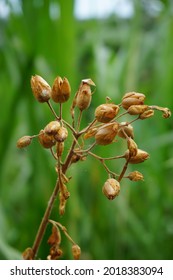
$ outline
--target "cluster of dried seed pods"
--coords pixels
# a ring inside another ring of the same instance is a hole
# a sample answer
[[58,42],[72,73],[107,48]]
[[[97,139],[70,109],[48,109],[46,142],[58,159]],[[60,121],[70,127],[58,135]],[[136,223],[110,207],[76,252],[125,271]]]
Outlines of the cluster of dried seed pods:
[[[72,164],[85,160],[90,156],[99,161],[107,173],[108,177],[102,188],[103,194],[111,201],[120,194],[120,183],[123,178],[133,181],[143,180],[143,175],[138,171],[133,171],[126,175],[126,172],[129,164],[138,164],[143,162],[149,158],[149,154],[139,148],[134,139],[134,131],[133,122],[147,119],[153,116],[155,110],[162,111],[164,119],[170,117],[171,113],[169,109],[153,105],[144,104],[145,100],[145,96],[143,93],[131,92],[124,94],[120,104],[116,104],[107,97],[105,103],[98,106],[93,117],[93,121],[83,128],[81,128],[81,121],[83,112],[89,108],[92,100],[92,96],[94,92],[95,84],[91,79],[83,79],[80,84],[71,104],[71,123],[67,122],[63,117],[63,103],[69,99],[71,94],[71,87],[67,78],[55,77],[52,87],[41,77],[36,75],[31,77],[31,86],[33,94],[37,101],[41,103],[47,103],[54,117],[54,119],[45,126],[38,134],[31,136],[23,136],[17,142],[17,147],[21,149],[29,146],[34,138],[37,138],[42,147],[46,149],[50,149],[52,155],[55,160],[55,169],[57,173],[57,181],[44,215],[38,231],[32,248],[27,248],[23,254],[23,259],[33,259],[35,258],[48,222],[52,223],[52,233],[47,241],[51,248],[47,259],[59,259],[64,251],[60,248],[61,240],[60,229],[72,243],[72,252],[74,259],[79,259],[81,252],[80,248],[73,240],[68,233],[66,228],[59,223],[49,219],[56,198],[59,193],[59,214],[64,215],[67,200],[70,196],[67,186],[70,179],[65,174]],[[104,158],[93,152],[96,145],[111,145],[119,139],[123,139],[127,144],[127,148],[123,155],[114,155]],[[125,161],[119,174],[112,172],[106,164],[106,161],[119,159],[123,158]],[[70,132],[73,135],[70,149],[65,149],[65,142]],[[59,113],[55,112],[50,100],[59,103]],[[130,121],[120,121],[121,117],[127,115],[134,119]],[[90,137],[94,141],[89,145],[86,143]]]

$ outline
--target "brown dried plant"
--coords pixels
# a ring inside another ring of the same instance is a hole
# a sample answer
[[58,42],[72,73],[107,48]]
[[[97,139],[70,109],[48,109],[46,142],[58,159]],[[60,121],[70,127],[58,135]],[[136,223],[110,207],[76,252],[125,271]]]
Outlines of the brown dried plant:
[[[106,198],[112,200],[119,195],[121,189],[120,182],[125,178],[134,181],[143,180],[143,175],[138,171],[134,171],[126,174],[127,168],[129,164],[140,164],[149,158],[149,154],[145,151],[139,149],[134,139],[134,130],[132,124],[137,121],[144,120],[153,116],[155,110],[161,111],[163,118],[167,118],[171,116],[170,109],[162,107],[144,104],[145,96],[143,93],[129,92],[124,95],[120,104],[115,104],[107,97],[105,103],[98,106],[95,110],[95,114],[92,122],[85,127],[81,129],[81,121],[83,112],[89,107],[92,100],[92,96],[95,90],[95,83],[90,79],[83,79],[73,99],[71,107],[71,124],[63,119],[63,103],[69,99],[71,92],[70,84],[67,78],[56,77],[52,87],[40,76],[36,75],[31,77],[31,86],[33,94],[37,101],[43,103],[47,103],[53,115],[54,119],[45,126],[37,135],[21,137],[17,142],[17,147],[21,149],[30,145],[33,139],[37,138],[43,148],[49,149],[56,162],[55,167],[57,175],[57,180],[53,191],[42,219],[32,247],[27,248],[23,254],[23,259],[35,259],[48,223],[52,223],[52,232],[48,240],[50,247],[50,251],[47,259],[52,260],[58,259],[62,256],[61,241],[61,233],[64,233],[72,245],[72,254],[74,259],[80,259],[81,249],[73,240],[64,226],[60,223],[49,219],[55,201],[59,195],[59,211],[60,215],[64,215],[67,201],[70,197],[70,193],[67,187],[69,180],[65,174],[72,164],[85,160],[90,156],[99,161],[108,174],[108,178],[102,187],[102,191]],[[116,142],[115,138],[124,139],[127,144],[127,150],[121,155],[114,155],[111,157],[102,157],[93,152],[96,145],[109,145]],[[120,173],[117,174],[111,171],[106,164],[107,161],[117,160],[121,158],[125,160]],[[70,132],[72,136],[72,141],[70,149],[65,149],[65,143]],[[125,115],[131,115],[133,120],[125,122],[119,122],[120,118]],[[58,115],[54,110],[50,101],[52,99],[55,103],[59,103],[59,110]],[[94,140],[88,148],[87,141],[88,137]],[[78,109],[78,118],[75,114]]]

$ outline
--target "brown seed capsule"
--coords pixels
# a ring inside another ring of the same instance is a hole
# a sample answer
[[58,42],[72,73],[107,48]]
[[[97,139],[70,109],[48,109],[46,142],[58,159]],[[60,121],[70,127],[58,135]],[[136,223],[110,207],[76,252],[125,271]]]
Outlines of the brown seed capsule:
[[61,243],[61,234],[59,228],[57,226],[53,226],[52,228],[52,232],[47,242],[49,245],[59,244],[58,245]]
[[133,171],[132,173],[131,171],[127,177],[128,178],[132,181],[136,181],[143,180],[144,179],[142,173],[141,173],[138,171]]
[[64,215],[65,211],[65,208],[67,200],[66,200],[61,192],[59,194],[60,203],[59,201],[59,213],[61,216]]
[[129,137],[127,140],[127,144],[129,151],[129,156],[132,157],[136,156],[138,151],[138,149],[137,145],[134,140]]
[[49,84],[40,76],[38,75],[36,75],[31,77],[31,87],[34,95],[37,100],[42,103],[45,102],[46,102],[50,99],[51,95],[51,88]]
[[128,92],[130,93],[127,93],[123,96],[122,101],[122,107],[127,110],[131,105],[140,105],[144,104],[145,96],[144,94],[140,93],[132,92]]
[[21,149],[26,147],[31,144],[32,138],[29,136],[25,136],[21,137],[20,140],[19,138],[16,145],[18,149],[19,147]]
[[76,244],[73,244],[72,247],[72,253],[75,260],[79,260],[80,259],[81,251],[80,247]]
[[114,139],[117,134],[119,125],[117,122],[112,122],[114,123],[109,123],[102,126],[98,129],[95,135],[95,139],[97,144],[100,145],[107,145],[113,142]]
[[53,136],[49,135],[44,132],[44,130],[41,130],[39,135],[38,138],[40,143],[43,147],[48,149],[49,148],[53,147],[56,143],[56,142]]
[[94,137],[98,129],[95,127],[94,128],[90,128],[84,135],[84,139],[88,139],[89,138]]
[[163,118],[167,118],[171,117],[171,110],[170,112],[169,108],[163,108],[162,112],[163,110],[163,116],[162,114]]
[[52,88],[51,96],[54,102],[58,103],[62,103],[66,102],[69,98],[70,97],[71,89],[68,79],[64,77],[63,79],[59,76],[58,75],[54,81]]
[[127,112],[131,115],[136,115],[144,113],[148,108],[148,105],[132,105],[128,108]]
[[144,119],[152,117],[154,114],[154,110],[150,109],[143,112],[143,113],[139,115],[139,117],[141,120],[145,120]]
[[121,122],[119,125],[118,136],[122,138],[123,138],[131,137],[133,140],[134,136],[134,133],[133,126],[129,124],[128,124],[125,122]]
[[49,135],[53,135],[57,134],[58,131],[60,127],[60,123],[57,121],[50,121],[52,122],[48,123],[44,129],[44,132]]
[[136,156],[132,157],[130,157],[130,160],[129,157],[129,151],[128,149],[125,153],[125,157],[127,161],[129,159],[129,163],[136,164],[141,163],[149,158],[149,154],[146,152],[140,149],[138,149],[137,152]]
[[25,250],[22,254],[23,259],[26,260],[33,260],[34,253],[32,249],[33,248],[29,248],[25,249]]
[[68,136],[68,130],[64,127],[60,127],[58,131],[57,130],[57,134],[54,135],[55,140],[59,142],[61,142],[65,141]]
[[113,119],[118,114],[119,110],[119,106],[114,104],[103,104],[99,106],[98,106],[95,111],[95,116],[97,120],[97,121],[105,123],[107,123]]
[[78,91],[76,95],[76,105],[82,112],[85,108],[86,109],[90,106],[92,95],[91,87],[89,86],[94,85],[95,85],[92,81],[91,79],[83,79],[79,87]]
[[57,142],[56,147],[56,153],[57,157],[60,157],[62,154],[64,150],[64,142]]
[[112,178],[108,179],[104,184],[102,190],[103,194],[110,200],[112,200],[117,196],[119,195],[120,191],[120,183],[116,180]]
[[63,253],[62,249],[60,249],[58,244],[54,244],[50,249],[50,255],[46,258],[50,260],[55,260],[59,259],[62,255]]

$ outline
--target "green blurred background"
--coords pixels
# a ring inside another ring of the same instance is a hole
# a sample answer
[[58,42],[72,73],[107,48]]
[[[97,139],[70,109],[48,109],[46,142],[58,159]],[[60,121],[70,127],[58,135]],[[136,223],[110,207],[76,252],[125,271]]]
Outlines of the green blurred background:
[[[21,136],[35,134],[51,120],[52,116],[47,106],[36,102],[30,90],[30,76],[38,73],[51,84],[57,75],[66,76],[71,83],[73,96],[82,78],[91,77],[97,86],[90,109],[84,115],[83,126],[93,118],[95,106],[105,102],[105,97],[109,96],[116,104],[120,103],[123,93],[130,91],[144,92],[147,96],[146,103],[168,107],[173,111],[173,0],[157,0],[125,1],[131,3],[132,13],[128,18],[112,12],[109,16],[84,19],[75,15],[75,0],[25,0],[0,0],[0,129],[1,133],[0,150],[0,259],[18,259],[26,247],[31,246],[55,183],[56,175],[54,168],[54,161],[48,151],[42,149],[38,142],[34,141],[27,149],[20,151],[16,149],[16,141]],[[121,195],[113,201],[108,201],[103,195],[101,189],[108,176],[100,164],[92,158],[72,166],[68,173],[72,178],[69,185],[71,196],[67,204],[65,216],[59,218],[58,209],[58,201],[56,201],[51,217],[65,225],[72,237],[82,248],[82,259],[173,259],[173,186],[172,179],[173,157],[173,129],[172,118],[164,120],[160,112],[156,112],[154,117],[134,124],[135,139],[139,147],[150,153],[150,159],[144,163],[129,170],[138,170],[144,174],[145,181],[134,183],[124,179],[121,184]],[[124,148],[125,142],[116,145],[97,149],[103,156],[119,154],[119,149]],[[49,225],[39,251],[38,258],[45,259],[49,250],[47,240],[52,228]],[[62,245],[65,259],[72,259],[71,246],[63,236]],[[109,167],[116,172],[123,166],[121,161],[110,162]],[[69,109],[71,99],[64,107],[64,118],[70,122]],[[94,4],[90,6],[91,14],[94,6],[104,5],[104,1],[93,1]],[[71,142],[67,140],[67,150]]]

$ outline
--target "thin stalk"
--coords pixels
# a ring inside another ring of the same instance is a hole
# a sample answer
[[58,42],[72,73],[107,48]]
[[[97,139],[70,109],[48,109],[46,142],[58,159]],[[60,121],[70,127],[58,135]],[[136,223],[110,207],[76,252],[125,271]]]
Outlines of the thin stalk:
[[60,117],[58,117],[51,104],[49,100],[48,99],[47,103],[51,111],[57,120],[60,120]]

